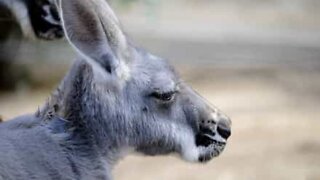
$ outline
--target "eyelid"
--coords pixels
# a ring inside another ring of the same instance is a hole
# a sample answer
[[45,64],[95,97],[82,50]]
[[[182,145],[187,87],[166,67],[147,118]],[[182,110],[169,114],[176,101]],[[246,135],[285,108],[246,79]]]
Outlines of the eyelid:
[[170,94],[174,95],[179,93],[180,91],[180,89],[179,84],[181,83],[177,84],[176,83],[175,87],[174,87],[170,90],[164,90],[161,88],[154,88],[153,91],[149,92],[149,96],[161,95],[166,94]]
[[154,93],[161,94],[175,94],[179,92],[178,90],[165,91],[161,91],[157,90],[151,93],[152,94],[156,94]]
[[155,88],[153,92],[152,93],[166,94],[167,93],[177,93],[181,90],[180,89],[178,85],[176,86],[170,90],[164,90],[160,88]]

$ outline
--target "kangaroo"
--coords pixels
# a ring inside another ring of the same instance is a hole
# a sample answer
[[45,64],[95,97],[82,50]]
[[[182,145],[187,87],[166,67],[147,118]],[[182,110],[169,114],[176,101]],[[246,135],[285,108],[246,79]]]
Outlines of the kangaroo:
[[25,74],[26,70],[21,66],[19,62],[17,64],[17,57],[22,54],[19,51],[27,46],[21,46],[25,40],[55,40],[63,37],[63,31],[61,25],[58,11],[55,5],[55,0],[0,0],[0,85],[1,83],[0,90],[12,90],[17,88],[17,82],[26,79]]
[[141,153],[147,155],[162,155],[174,153],[186,161],[204,163],[221,154],[231,133],[231,120],[216,108],[210,105],[180,78],[173,68],[163,59],[134,46],[124,33],[116,16],[105,0],[60,0],[59,9],[65,36],[77,53],[77,59],[64,79],[45,104],[36,113],[22,116],[0,124],[0,179],[11,180],[42,179],[64,180],[95,179],[112,180],[111,170],[120,159],[131,152]]
[[0,17],[2,20],[1,25],[3,25],[1,32],[14,31],[13,27],[8,23],[16,24],[23,37],[31,39],[38,39],[51,40],[58,39],[63,37],[63,33],[57,8],[56,7],[56,0],[0,0],[0,9],[4,13],[0,13]]

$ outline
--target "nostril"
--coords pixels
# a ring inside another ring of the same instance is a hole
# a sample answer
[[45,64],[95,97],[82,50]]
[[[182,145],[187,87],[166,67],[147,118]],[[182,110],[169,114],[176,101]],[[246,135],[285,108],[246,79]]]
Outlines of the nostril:
[[221,136],[222,137],[226,139],[228,139],[230,137],[231,133],[230,126],[229,128],[226,124],[222,123],[218,123],[217,130],[217,131]]
[[208,123],[215,125],[217,123],[213,120],[212,119],[208,120]]

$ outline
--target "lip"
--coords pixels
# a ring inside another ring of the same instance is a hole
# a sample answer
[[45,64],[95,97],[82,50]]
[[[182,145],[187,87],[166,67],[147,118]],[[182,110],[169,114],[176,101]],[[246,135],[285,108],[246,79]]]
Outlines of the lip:
[[208,138],[212,140],[211,141],[215,144],[220,145],[226,145],[226,142],[216,140],[212,135],[208,134],[204,134],[202,135]]
[[199,133],[198,135],[197,133],[196,140],[196,145],[198,146],[202,146],[207,147],[213,144],[216,145],[220,146],[225,145],[226,145],[226,142],[220,141],[215,138],[213,138],[215,137],[209,134]]

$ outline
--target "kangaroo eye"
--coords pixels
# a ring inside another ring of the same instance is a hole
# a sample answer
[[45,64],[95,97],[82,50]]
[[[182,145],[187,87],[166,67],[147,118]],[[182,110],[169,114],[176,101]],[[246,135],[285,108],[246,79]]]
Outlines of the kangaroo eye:
[[173,91],[171,92],[167,92],[163,93],[159,92],[154,92],[150,95],[153,97],[161,101],[165,102],[169,102],[173,100],[175,95],[175,92]]

